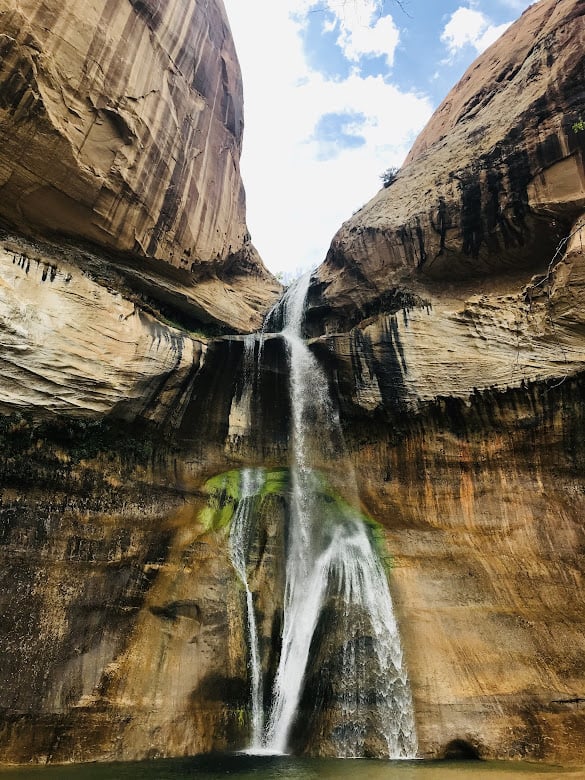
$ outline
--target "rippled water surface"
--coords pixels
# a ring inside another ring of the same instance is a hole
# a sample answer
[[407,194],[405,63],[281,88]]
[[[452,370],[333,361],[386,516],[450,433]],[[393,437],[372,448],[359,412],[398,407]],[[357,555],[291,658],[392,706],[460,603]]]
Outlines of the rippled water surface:
[[449,762],[342,760],[302,759],[287,757],[234,755],[216,755],[200,757],[128,763],[92,764],[65,766],[0,769],[0,780],[93,780],[180,780],[184,778],[195,778],[199,780],[219,780],[226,777],[235,780],[277,780],[281,779],[300,780],[342,780],[347,777],[353,780],[466,780],[480,780],[485,777],[494,780],[541,780],[557,778],[561,780],[576,780],[585,778],[585,768],[550,766],[536,764],[509,762]]

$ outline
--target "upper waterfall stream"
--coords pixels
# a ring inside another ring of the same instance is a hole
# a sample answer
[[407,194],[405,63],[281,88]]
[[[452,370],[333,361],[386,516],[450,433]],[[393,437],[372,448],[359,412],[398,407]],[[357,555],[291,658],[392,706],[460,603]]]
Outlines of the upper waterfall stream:
[[[338,757],[358,757],[374,754],[391,758],[413,758],[417,751],[412,702],[387,577],[360,510],[354,471],[346,451],[338,416],[329,393],[326,375],[302,337],[303,316],[310,275],[305,275],[288,290],[267,322],[282,321],[281,337],[285,341],[289,368],[291,429],[289,433],[289,486],[281,647],[264,728],[261,707],[263,683],[253,598],[246,575],[247,555],[254,529],[254,496],[262,487],[261,469],[243,469],[240,473],[240,493],[230,536],[231,558],[246,591],[252,721],[251,750],[286,754],[303,698],[312,654],[336,639],[335,657],[321,649],[320,659],[327,670],[328,701],[320,703],[332,712],[327,729]],[[249,367],[255,352],[247,336],[244,354],[242,399],[249,406],[256,368]],[[263,353],[264,330],[258,351],[259,360]],[[334,614],[334,622],[328,626],[327,615]]]

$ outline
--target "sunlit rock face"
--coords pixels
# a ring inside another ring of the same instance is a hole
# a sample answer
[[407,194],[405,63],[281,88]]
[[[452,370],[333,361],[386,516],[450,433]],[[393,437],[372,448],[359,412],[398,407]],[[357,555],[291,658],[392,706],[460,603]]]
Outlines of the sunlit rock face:
[[[243,122],[240,72],[222,2],[195,1],[187,3],[127,2],[118,3],[52,2],[1,0],[0,5],[0,216],[22,230],[76,236],[128,255],[116,263],[142,283],[164,297],[178,299],[177,306],[192,302],[202,320],[222,323],[241,331],[253,330],[261,320],[258,310],[266,307],[278,289],[252,247],[245,223],[245,199],[239,169]],[[151,259],[152,264],[131,262],[135,257]]]
[[571,236],[555,260],[554,268],[536,276],[508,275],[435,290],[424,305],[405,306],[402,310],[385,312],[363,320],[349,331],[327,334],[315,340],[314,348],[326,361],[332,356],[338,383],[343,394],[355,408],[367,414],[383,410],[417,412],[427,402],[446,397],[466,399],[479,390],[523,386],[527,383],[546,380],[558,381],[585,368],[585,321],[581,302],[585,283],[584,222],[579,218],[571,228]]
[[0,394],[0,411],[5,414],[22,413],[46,418],[61,415],[90,418],[107,414],[128,420],[139,418],[160,422],[185,397],[204,359],[206,345],[204,341],[161,322],[118,293],[101,285],[80,268],[74,257],[64,252],[51,254],[14,239],[0,247],[0,373],[3,379]]
[[471,66],[422,131],[396,180],[348,220],[336,235],[312,291],[313,320],[325,323],[328,331],[344,330],[367,316],[451,295],[489,294],[501,276],[525,271],[529,274],[546,268],[560,239],[569,234],[585,203],[585,177],[583,163],[585,132],[574,132],[585,105],[584,57],[585,27],[583,4],[575,0],[544,0],[533,5],[510,29]]

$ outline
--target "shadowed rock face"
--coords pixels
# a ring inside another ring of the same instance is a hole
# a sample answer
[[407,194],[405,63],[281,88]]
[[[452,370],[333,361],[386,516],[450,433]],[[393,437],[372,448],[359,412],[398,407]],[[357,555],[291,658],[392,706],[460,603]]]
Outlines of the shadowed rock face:
[[[239,456],[229,443],[228,410],[236,403],[242,341],[227,339],[209,344],[209,362],[193,367],[183,393],[167,392],[155,396],[134,425],[111,416],[75,417],[62,412],[40,421],[33,405],[0,417],[0,587],[2,664],[0,671],[0,762],[54,762],[181,755],[245,746],[247,738],[249,705],[244,611],[238,577],[229,559],[229,524],[205,521],[208,478],[238,464]],[[280,499],[266,497],[266,529],[259,543],[256,577],[267,583],[259,588],[258,601],[267,626],[266,655],[271,655],[271,587],[283,569],[262,574],[262,566],[275,556],[271,539],[281,536],[284,525]],[[168,349],[167,334],[159,330],[160,349]],[[274,447],[285,460],[286,442]],[[130,421],[137,416],[129,398]]]
[[[253,248],[245,223],[245,199],[239,168],[243,124],[241,76],[222,2],[106,2],[90,5],[80,0],[46,2],[1,0],[0,13],[0,216],[25,232],[61,233],[82,238],[126,255],[115,263],[151,295],[172,299],[177,308],[191,304],[202,322],[219,322],[241,331],[254,330],[278,289]],[[157,263],[133,262],[132,257],[149,258]]]

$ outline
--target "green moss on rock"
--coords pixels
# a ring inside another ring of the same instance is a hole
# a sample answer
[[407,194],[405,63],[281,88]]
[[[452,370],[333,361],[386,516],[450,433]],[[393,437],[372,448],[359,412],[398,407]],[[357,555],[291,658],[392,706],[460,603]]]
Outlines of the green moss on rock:
[[[383,527],[371,517],[347,502],[331,485],[324,474],[315,470],[311,473],[314,481],[313,486],[317,499],[322,527],[332,529],[341,522],[360,520],[365,524],[371,542],[380,560],[387,571],[392,567],[392,558],[387,552]],[[207,481],[204,486],[204,491],[208,496],[207,504],[200,513],[199,520],[206,532],[227,532],[230,526],[239,501],[242,470],[236,469],[218,474]],[[280,496],[285,502],[289,502],[290,486],[290,470],[286,468],[264,470],[264,481],[256,496],[260,508],[266,496],[275,495]]]

